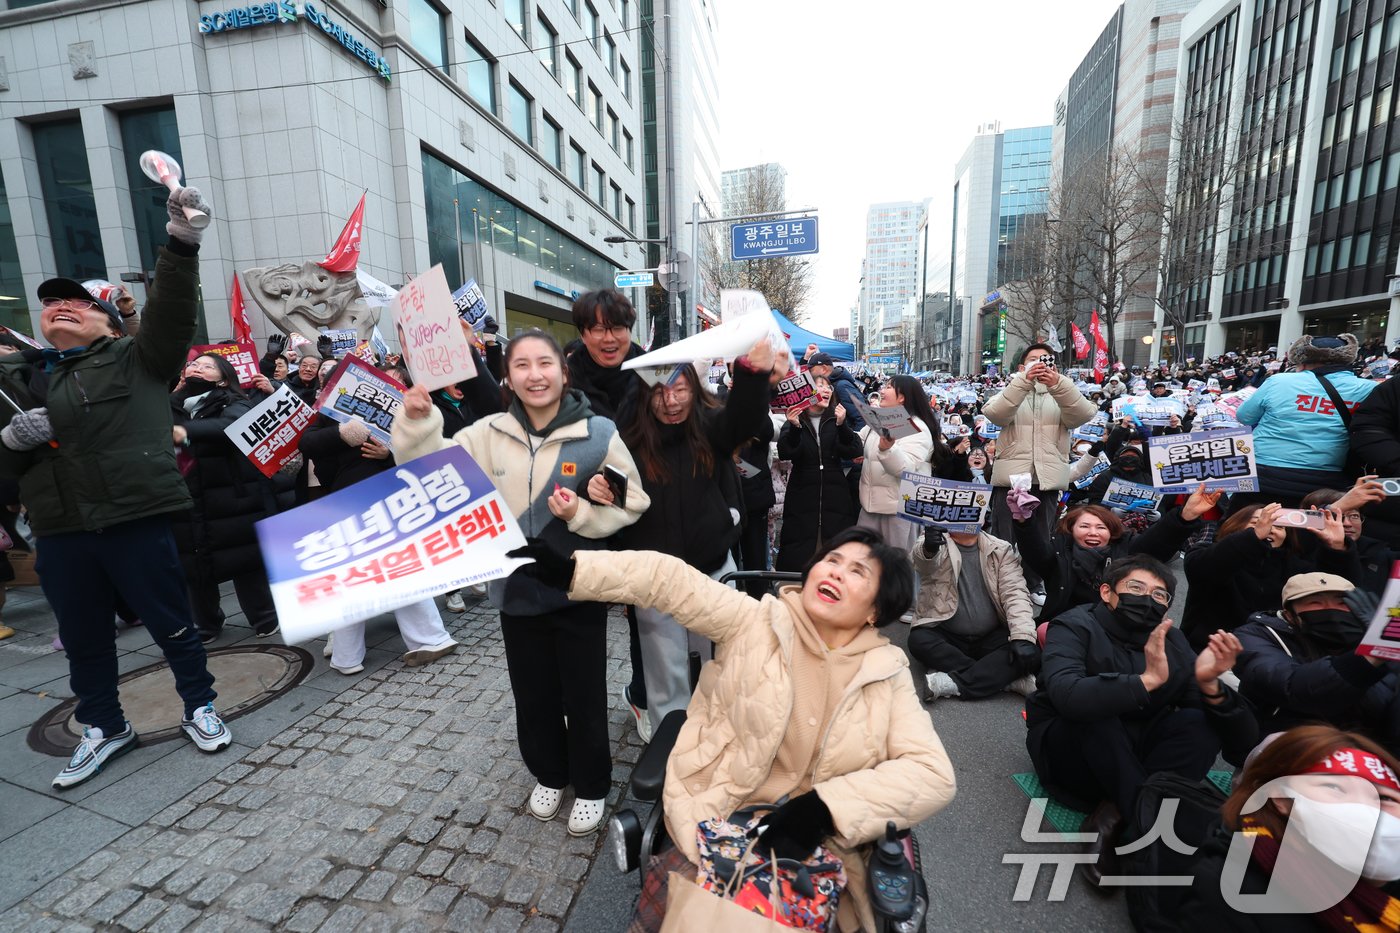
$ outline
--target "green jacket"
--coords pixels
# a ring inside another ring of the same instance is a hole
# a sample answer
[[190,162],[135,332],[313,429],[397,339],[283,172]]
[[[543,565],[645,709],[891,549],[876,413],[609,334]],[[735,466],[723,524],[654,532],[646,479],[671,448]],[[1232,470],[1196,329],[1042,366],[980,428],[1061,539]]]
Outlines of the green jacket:
[[[135,337],[100,338],[83,351],[58,362],[48,376],[46,401],[30,387],[43,382],[33,378],[46,364],[33,353],[0,358],[0,386],[24,408],[47,406],[57,443],[19,453],[0,445],[0,475],[18,478],[21,502],[28,508],[33,531],[40,536],[100,529],[144,517],[190,508],[189,492],[177,467],[172,438],[170,388],[181,372],[195,333],[198,310],[198,258],[190,246],[161,248],[140,331]],[[15,412],[0,403],[0,425],[7,424]]]

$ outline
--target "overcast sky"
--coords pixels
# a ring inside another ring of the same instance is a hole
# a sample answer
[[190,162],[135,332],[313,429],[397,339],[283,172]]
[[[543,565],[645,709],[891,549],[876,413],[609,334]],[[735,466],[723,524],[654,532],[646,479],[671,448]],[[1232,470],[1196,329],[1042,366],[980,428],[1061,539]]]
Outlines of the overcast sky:
[[1122,0],[936,0],[866,0],[853,4],[814,4],[809,0],[715,0],[720,22],[721,159],[725,170],[775,160],[786,169],[789,208],[816,207],[820,217],[820,254],[814,258],[815,297],[807,326],[826,335],[849,322],[849,309],[857,302],[866,208],[873,203],[933,198],[936,229],[950,229],[952,170],[980,124],[1000,120],[1003,129],[1052,123],[1054,100]]

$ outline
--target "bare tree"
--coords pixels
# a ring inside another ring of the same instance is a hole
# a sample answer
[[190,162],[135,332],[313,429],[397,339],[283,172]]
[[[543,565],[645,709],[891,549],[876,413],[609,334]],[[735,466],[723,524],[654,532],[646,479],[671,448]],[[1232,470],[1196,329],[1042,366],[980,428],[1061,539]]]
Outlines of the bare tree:
[[1005,275],[999,289],[1007,306],[1006,331],[1026,344],[1042,341],[1052,328],[1057,328],[1068,309],[1055,306],[1061,272],[1057,254],[1059,250],[1057,224],[1047,222],[1047,212],[1031,213],[1020,228],[1009,238],[1003,253]]
[[[795,323],[801,323],[808,313],[813,284],[811,266],[804,258],[780,257],[735,262],[729,259],[729,228],[709,224],[700,244],[701,272],[714,291],[732,288],[754,289],[762,293],[773,307],[781,311]],[[745,187],[727,207],[736,215],[761,214],[786,210],[780,178],[767,172],[747,173]],[[774,225],[785,221],[775,218]]]

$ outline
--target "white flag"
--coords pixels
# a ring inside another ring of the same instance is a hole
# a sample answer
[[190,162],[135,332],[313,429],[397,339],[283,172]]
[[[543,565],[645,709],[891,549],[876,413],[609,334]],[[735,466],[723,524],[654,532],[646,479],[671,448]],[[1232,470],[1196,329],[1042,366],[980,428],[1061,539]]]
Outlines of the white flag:
[[1059,353],[1063,352],[1063,347],[1057,333],[1057,327],[1052,325],[1049,330],[1045,339],[1046,344],[1051,347],[1054,352]]

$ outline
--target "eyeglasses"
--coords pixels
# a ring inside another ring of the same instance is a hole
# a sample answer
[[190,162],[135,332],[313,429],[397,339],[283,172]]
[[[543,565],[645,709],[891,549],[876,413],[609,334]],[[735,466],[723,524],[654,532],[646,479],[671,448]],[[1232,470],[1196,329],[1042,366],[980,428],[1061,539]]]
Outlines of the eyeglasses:
[[41,299],[41,306],[46,309],[66,306],[78,311],[89,311],[98,307],[97,303],[91,300],[72,298],[60,298],[50,297]]
[[1151,588],[1137,580],[1128,580],[1123,585],[1123,590],[1118,592],[1138,596],[1149,595],[1153,600],[1165,606],[1170,606],[1172,598],[1171,594],[1164,588]]
[[608,325],[596,323],[585,328],[583,332],[596,339],[601,339],[609,335],[620,338],[627,337],[630,333],[630,327],[623,325]]
[[1354,511],[1351,512],[1343,513],[1341,517],[1344,521],[1348,521],[1356,523],[1360,523],[1364,521],[1364,517],[1361,513]]
[[668,396],[677,400],[684,400],[692,397],[692,391],[690,385],[682,380],[677,382],[673,385],[666,385],[658,386],[658,395]]

